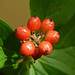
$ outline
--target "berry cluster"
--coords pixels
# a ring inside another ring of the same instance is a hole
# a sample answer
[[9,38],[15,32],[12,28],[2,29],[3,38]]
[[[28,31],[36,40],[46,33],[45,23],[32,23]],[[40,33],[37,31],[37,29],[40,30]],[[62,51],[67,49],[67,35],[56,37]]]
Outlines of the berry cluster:
[[[18,37],[16,38],[20,40],[22,44],[20,48],[20,53],[24,56],[32,56],[34,59],[35,60],[39,58],[43,55],[48,55],[52,52],[53,48],[52,44],[58,43],[56,42],[59,40],[60,36],[58,32],[54,30],[53,30],[55,25],[54,21],[51,19],[46,19],[41,22],[38,16],[34,16],[32,17],[28,20],[27,27],[19,27],[15,29],[15,36]],[[39,31],[39,34],[38,32],[36,36],[36,32],[38,31]]]

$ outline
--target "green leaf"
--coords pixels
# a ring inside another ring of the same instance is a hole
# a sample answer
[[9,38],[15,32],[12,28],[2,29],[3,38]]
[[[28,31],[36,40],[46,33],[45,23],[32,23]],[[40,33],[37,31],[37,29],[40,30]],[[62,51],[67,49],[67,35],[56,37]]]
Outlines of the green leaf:
[[7,59],[7,58],[3,51],[2,47],[0,47],[0,67],[1,69],[4,65],[4,63]]
[[[14,32],[14,31],[6,22],[1,19],[0,20],[0,68],[7,67],[8,66],[12,66],[15,62],[15,61],[19,59],[19,55],[17,54],[20,54],[20,50],[19,52],[20,47],[20,43],[16,38]],[[15,53],[17,56],[18,57],[14,56],[16,57],[12,57]],[[13,60],[13,61],[12,62],[12,60]]]
[[[36,74],[38,72],[42,75],[48,75],[48,74],[45,69],[41,66],[40,62],[36,61],[35,62],[33,65],[35,72]],[[39,68],[40,68],[40,69],[39,70]]]
[[35,71],[32,65],[31,66],[30,71],[30,75],[36,75]]
[[3,46],[3,42],[0,36],[0,46]]
[[0,20],[0,37],[4,40],[7,38],[9,34],[13,32],[13,30],[6,22],[1,19]]
[[2,74],[5,75],[5,74],[8,75],[28,75],[30,73],[26,70],[26,66],[22,63],[18,66],[19,67],[15,69],[14,70],[12,66],[6,67],[2,69]]
[[[49,70],[49,67],[55,68],[51,70],[50,74],[52,72],[53,73],[53,71],[58,72],[58,74],[57,75],[59,74],[60,75],[60,74],[64,75],[62,73],[68,74],[68,75],[74,75],[75,74],[75,66],[74,65],[75,64],[75,56],[74,53],[75,53],[75,47],[70,47],[71,48],[61,49],[61,50],[55,50],[51,53],[51,57],[49,56],[46,57],[45,56],[40,59],[40,62],[44,63],[42,65],[45,65],[45,66],[43,66],[46,69],[48,67]],[[55,71],[55,69],[57,70]],[[46,66],[47,66],[47,67]],[[45,67],[46,67],[46,68]],[[49,72],[49,71],[48,72]],[[59,73],[60,73],[60,74]]]
[[[60,0],[46,0],[48,1],[44,0],[30,0],[30,6],[31,16],[34,16],[36,14],[41,20],[42,21],[47,18],[52,18],[55,23],[55,28],[53,29],[58,31],[59,32],[63,32],[60,34],[60,38],[59,41],[55,44],[54,45],[55,47],[52,53],[51,52],[51,56],[44,56],[40,59],[38,60],[43,68],[48,74],[49,75],[74,75],[75,73],[75,67],[74,65],[75,61],[74,57],[75,59],[75,34],[74,36],[75,32],[74,34],[75,30],[75,7],[74,9],[75,5],[75,0],[65,0],[67,1],[63,0],[62,1]],[[34,74],[34,72],[37,73],[33,75],[42,75],[41,72],[38,71],[34,69],[33,72]],[[40,68],[39,66],[39,70],[41,70]]]

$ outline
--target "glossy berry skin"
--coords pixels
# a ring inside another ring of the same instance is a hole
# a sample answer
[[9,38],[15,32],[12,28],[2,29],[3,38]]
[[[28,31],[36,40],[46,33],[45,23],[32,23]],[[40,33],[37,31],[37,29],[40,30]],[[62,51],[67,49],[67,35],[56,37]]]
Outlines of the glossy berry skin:
[[58,32],[54,30],[49,30],[51,31],[48,31],[45,37],[45,40],[50,42],[52,44],[58,43],[56,42],[59,40],[60,36]]
[[39,52],[43,55],[49,55],[52,51],[53,48],[51,43],[47,41],[44,41],[40,43],[39,46]]
[[35,45],[31,42],[29,41],[27,41],[23,43],[20,48],[20,53],[24,56],[30,56],[34,53],[35,49]]
[[39,52],[38,48],[36,48],[32,56],[34,59],[35,60],[41,57],[43,55]]
[[55,25],[54,21],[51,19],[47,19],[43,20],[43,21],[41,25],[41,30],[46,33],[50,30],[53,30]]
[[27,26],[30,30],[31,31],[35,31],[39,30],[41,26],[41,22],[38,16],[35,16],[31,17],[28,21]]
[[17,27],[19,28],[15,29],[15,35],[17,38],[18,39],[22,41],[27,40],[29,38],[30,38],[31,33],[29,29],[26,27]]

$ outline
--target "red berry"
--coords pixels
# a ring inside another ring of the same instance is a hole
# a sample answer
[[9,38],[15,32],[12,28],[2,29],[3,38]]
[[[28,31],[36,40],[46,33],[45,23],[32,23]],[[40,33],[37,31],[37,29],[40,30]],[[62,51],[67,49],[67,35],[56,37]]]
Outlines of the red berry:
[[29,41],[24,42],[21,46],[20,51],[20,53],[25,56],[30,56],[34,53],[35,49],[35,45],[31,42]]
[[58,32],[53,30],[49,30],[51,31],[48,31],[45,37],[45,40],[51,42],[49,43],[54,44],[59,40],[60,36]]
[[47,32],[50,30],[53,30],[55,25],[53,20],[51,19],[46,19],[42,22],[41,29],[42,31],[46,33]]
[[44,41],[40,43],[39,46],[39,52],[44,55],[49,55],[52,51],[53,48],[51,43],[47,41]]
[[31,31],[35,31],[39,30],[41,26],[41,22],[38,16],[35,16],[31,17],[28,21],[27,26],[30,30]]
[[43,55],[39,52],[38,48],[36,48],[32,56],[34,59],[35,60],[41,57]]
[[29,38],[30,38],[31,33],[29,29],[26,27],[17,27],[19,28],[15,29],[15,35],[17,38],[18,39],[22,41],[27,40]]

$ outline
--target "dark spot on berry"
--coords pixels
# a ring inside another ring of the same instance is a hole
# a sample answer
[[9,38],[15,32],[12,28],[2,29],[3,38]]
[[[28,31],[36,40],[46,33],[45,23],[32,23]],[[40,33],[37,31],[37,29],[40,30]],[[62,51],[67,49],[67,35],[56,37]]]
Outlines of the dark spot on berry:
[[50,51],[46,50],[44,51],[47,53]]
[[38,46],[35,47],[38,48]]
[[34,14],[34,18],[37,18],[36,14],[35,16]]
[[14,30],[17,31],[17,28]]
[[37,35],[38,36],[40,36],[39,32]]
[[34,30],[32,33],[33,34],[35,34]]
[[27,41],[31,40],[29,39],[28,37]]
[[44,32],[42,32],[42,35],[44,35]]
[[52,21],[52,19],[49,20]]

